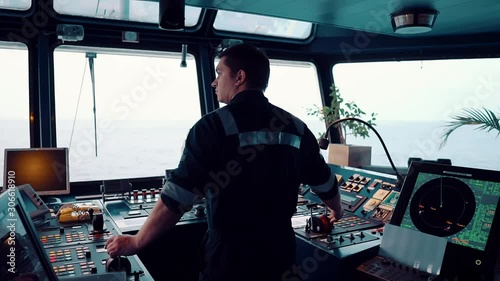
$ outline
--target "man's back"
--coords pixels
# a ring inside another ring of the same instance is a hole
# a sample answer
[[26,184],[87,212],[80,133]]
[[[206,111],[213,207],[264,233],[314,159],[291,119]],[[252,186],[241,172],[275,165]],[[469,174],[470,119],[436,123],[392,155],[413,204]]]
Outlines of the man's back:
[[[255,91],[240,92],[227,106],[207,116],[203,122],[214,124],[217,142],[212,145],[218,155],[212,163],[206,196],[209,228],[205,262],[213,278],[206,280],[221,280],[221,273],[237,278],[232,274],[257,277],[251,273],[259,274],[259,280],[263,280],[262,272],[275,273],[277,279],[294,261],[294,234],[291,225],[291,217],[295,211],[299,186],[303,178],[314,166],[304,158],[304,154],[320,157],[315,139],[302,121],[268,102],[261,92]],[[325,174],[323,181],[330,175]],[[310,164],[306,169],[304,164]]]
[[109,255],[133,255],[176,224],[184,211],[190,210],[193,204],[203,197],[207,201],[208,232],[203,259],[205,264],[201,280],[281,280],[284,272],[289,270],[295,259],[294,233],[291,227],[291,217],[295,210],[298,185],[302,183],[311,185],[311,189],[332,211],[332,221],[338,220],[343,214],[336,178],[321,156],[315,137],[307,128],[304,123],[281,109],[269,104],[263,93],[267,87],[270,73],[269,61],[263,52],[247,43],[230,47],[219,54],[220,60],[216,68],[217,78],[212,82],[218,102],[227,103],[226,107],[206,115],[191,128],[177,169],[173,171],[162,189],[161,198],[139,232],[135,236],[125,235],[110,238],[106,244]]

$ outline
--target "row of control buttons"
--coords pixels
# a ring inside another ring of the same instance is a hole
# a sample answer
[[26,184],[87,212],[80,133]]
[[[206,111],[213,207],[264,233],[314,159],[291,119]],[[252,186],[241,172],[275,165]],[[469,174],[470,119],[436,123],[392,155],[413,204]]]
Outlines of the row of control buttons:
[[70,249],[64,249],[66,250],[62,250],[54,251],[55,250],[49,251],[49,256],[50,262],[55,263],[53,262],[70,261],[72,260],[71,253]]
[[129,200],[131,203],[135,203],[150,202],[157,201],[160,196],[158,195],[161,193],[161,189],[151,188],[150,190],[146,189],[142,189],[140,193],[139,190],[134,190],[132,191],[132,195]]
[[346,214],[345,214],[343,218],[336,222],[334,224],[335,227],[345,228],[349,227],[353,227],[357,225],[369,224],[372,222],[371,221],[363,219],[363,218],[357,216]]
[[[54,266],[53,269],[57,276],[75,276],[75,269],[74,264],[65,264],[67,265]],[[98,272],[93,261],[88,261],[90,262],[81,262],[80,264],[81,274],[84,275],[94,274]]]
[[[64,235],[67,243],[71,243],[73,242],[90,240],[94,241],[106,240],[113,235],[107,232],[101,233],[97,233],[89,234],[87,238],[84,233],[80,231],[79,232],[73,231]],[[60,234],[50,234],[52,235],[47,235],[41,236],[41,241],[43,245],[46,245],[59,244],[63,242]]]
[[59,234],[54,234],[56,235],[45,235],[41,236],[41,241],[43,245],[49,245],[62,243],[62,240]]
[[377,280],[391,281],[406,280],[430,280],[434,276],[424,271],[414,268],[408,266],[379,256],[377,256],[361,265],[357,269],[360,271],[368,274],[377,278]]
[[[49,251],[49,257],[51,262],[69,261],[73,260],[72,259],[71,249],[65,249],[63,250],[53,250]],[[87,259],[91,257],[91,253],[88,247],[86,246],[84,247],[79,247],[75,248],[76,255],[78,260],[86,259],[87,257]]]

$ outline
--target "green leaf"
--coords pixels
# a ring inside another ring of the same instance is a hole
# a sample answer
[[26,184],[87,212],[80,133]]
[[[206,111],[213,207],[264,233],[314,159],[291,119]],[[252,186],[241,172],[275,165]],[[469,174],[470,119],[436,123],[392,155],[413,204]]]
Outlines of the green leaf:
[[[376,117],[377,113],[371,113],[367,118],[365,117],[366,113],[353,101],[348,101],[344,102],[344,100],[341,96],[339,89],[333,84],[330,87],[330,91],[329,95],[331,98],[330,104],[321,108],[316,105],[314,109],[308,110],[308,115],[317,116],[328,125],[339,119],[347,117],[354,117],[362,119],[365,118],[365,120],[369,125],[375,126]],[[367,126],[361,122],[353,121],[347,121],[340,124],[341,139],[343,139],[345,145],[345,135],[352,135],[355,137],[360,137],[364,138],[369,137],[369,131]]]
[[495,113],[490,110],[483,107],[482,109],[468,108],[463,109],[461,112],[454,116],[452,116],[452,121],[449,121],[444,127],[448,127],[441,137],[442,141],[440,145],[440,148],[444,147],[449,137],[454,131],[463,126],[478,126],[475,130],[484,130],[487,132],[494,130],[498,130],[497,137],[500,135],[500,126],[499,117],[495,115]]

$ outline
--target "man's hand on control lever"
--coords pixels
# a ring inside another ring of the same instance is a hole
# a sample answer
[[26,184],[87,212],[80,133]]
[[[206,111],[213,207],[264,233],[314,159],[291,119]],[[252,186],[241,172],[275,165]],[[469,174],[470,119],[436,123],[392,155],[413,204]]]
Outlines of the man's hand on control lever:
[[343,217],[344,213],[344,212],[340,199],[340,193],[339,191],[332,199],[324,200],[323,201],[328,208],[329,208],[329,212],[328,217],[330,218],[330,222],[333,223],[338,221]]

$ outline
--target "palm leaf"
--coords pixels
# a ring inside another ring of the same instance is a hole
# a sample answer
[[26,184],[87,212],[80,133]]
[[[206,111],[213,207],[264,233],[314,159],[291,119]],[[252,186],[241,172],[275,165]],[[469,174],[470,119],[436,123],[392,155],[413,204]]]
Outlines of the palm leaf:
[[484,130],[488,132],[494,130],[498,130],[497,137],[500,133],[500,126],[499,117],[495,115],[495,113],[490,110],[485,108],[479,109],[470,108],[466,108],[460,113],[452,117],[453,120],[446,125],[447,129],[443,134],[441,138],[442,140],[440,147],[443,148],[452,132],[461,127],[466,125],[479,126],[474,129],[480,130]]

